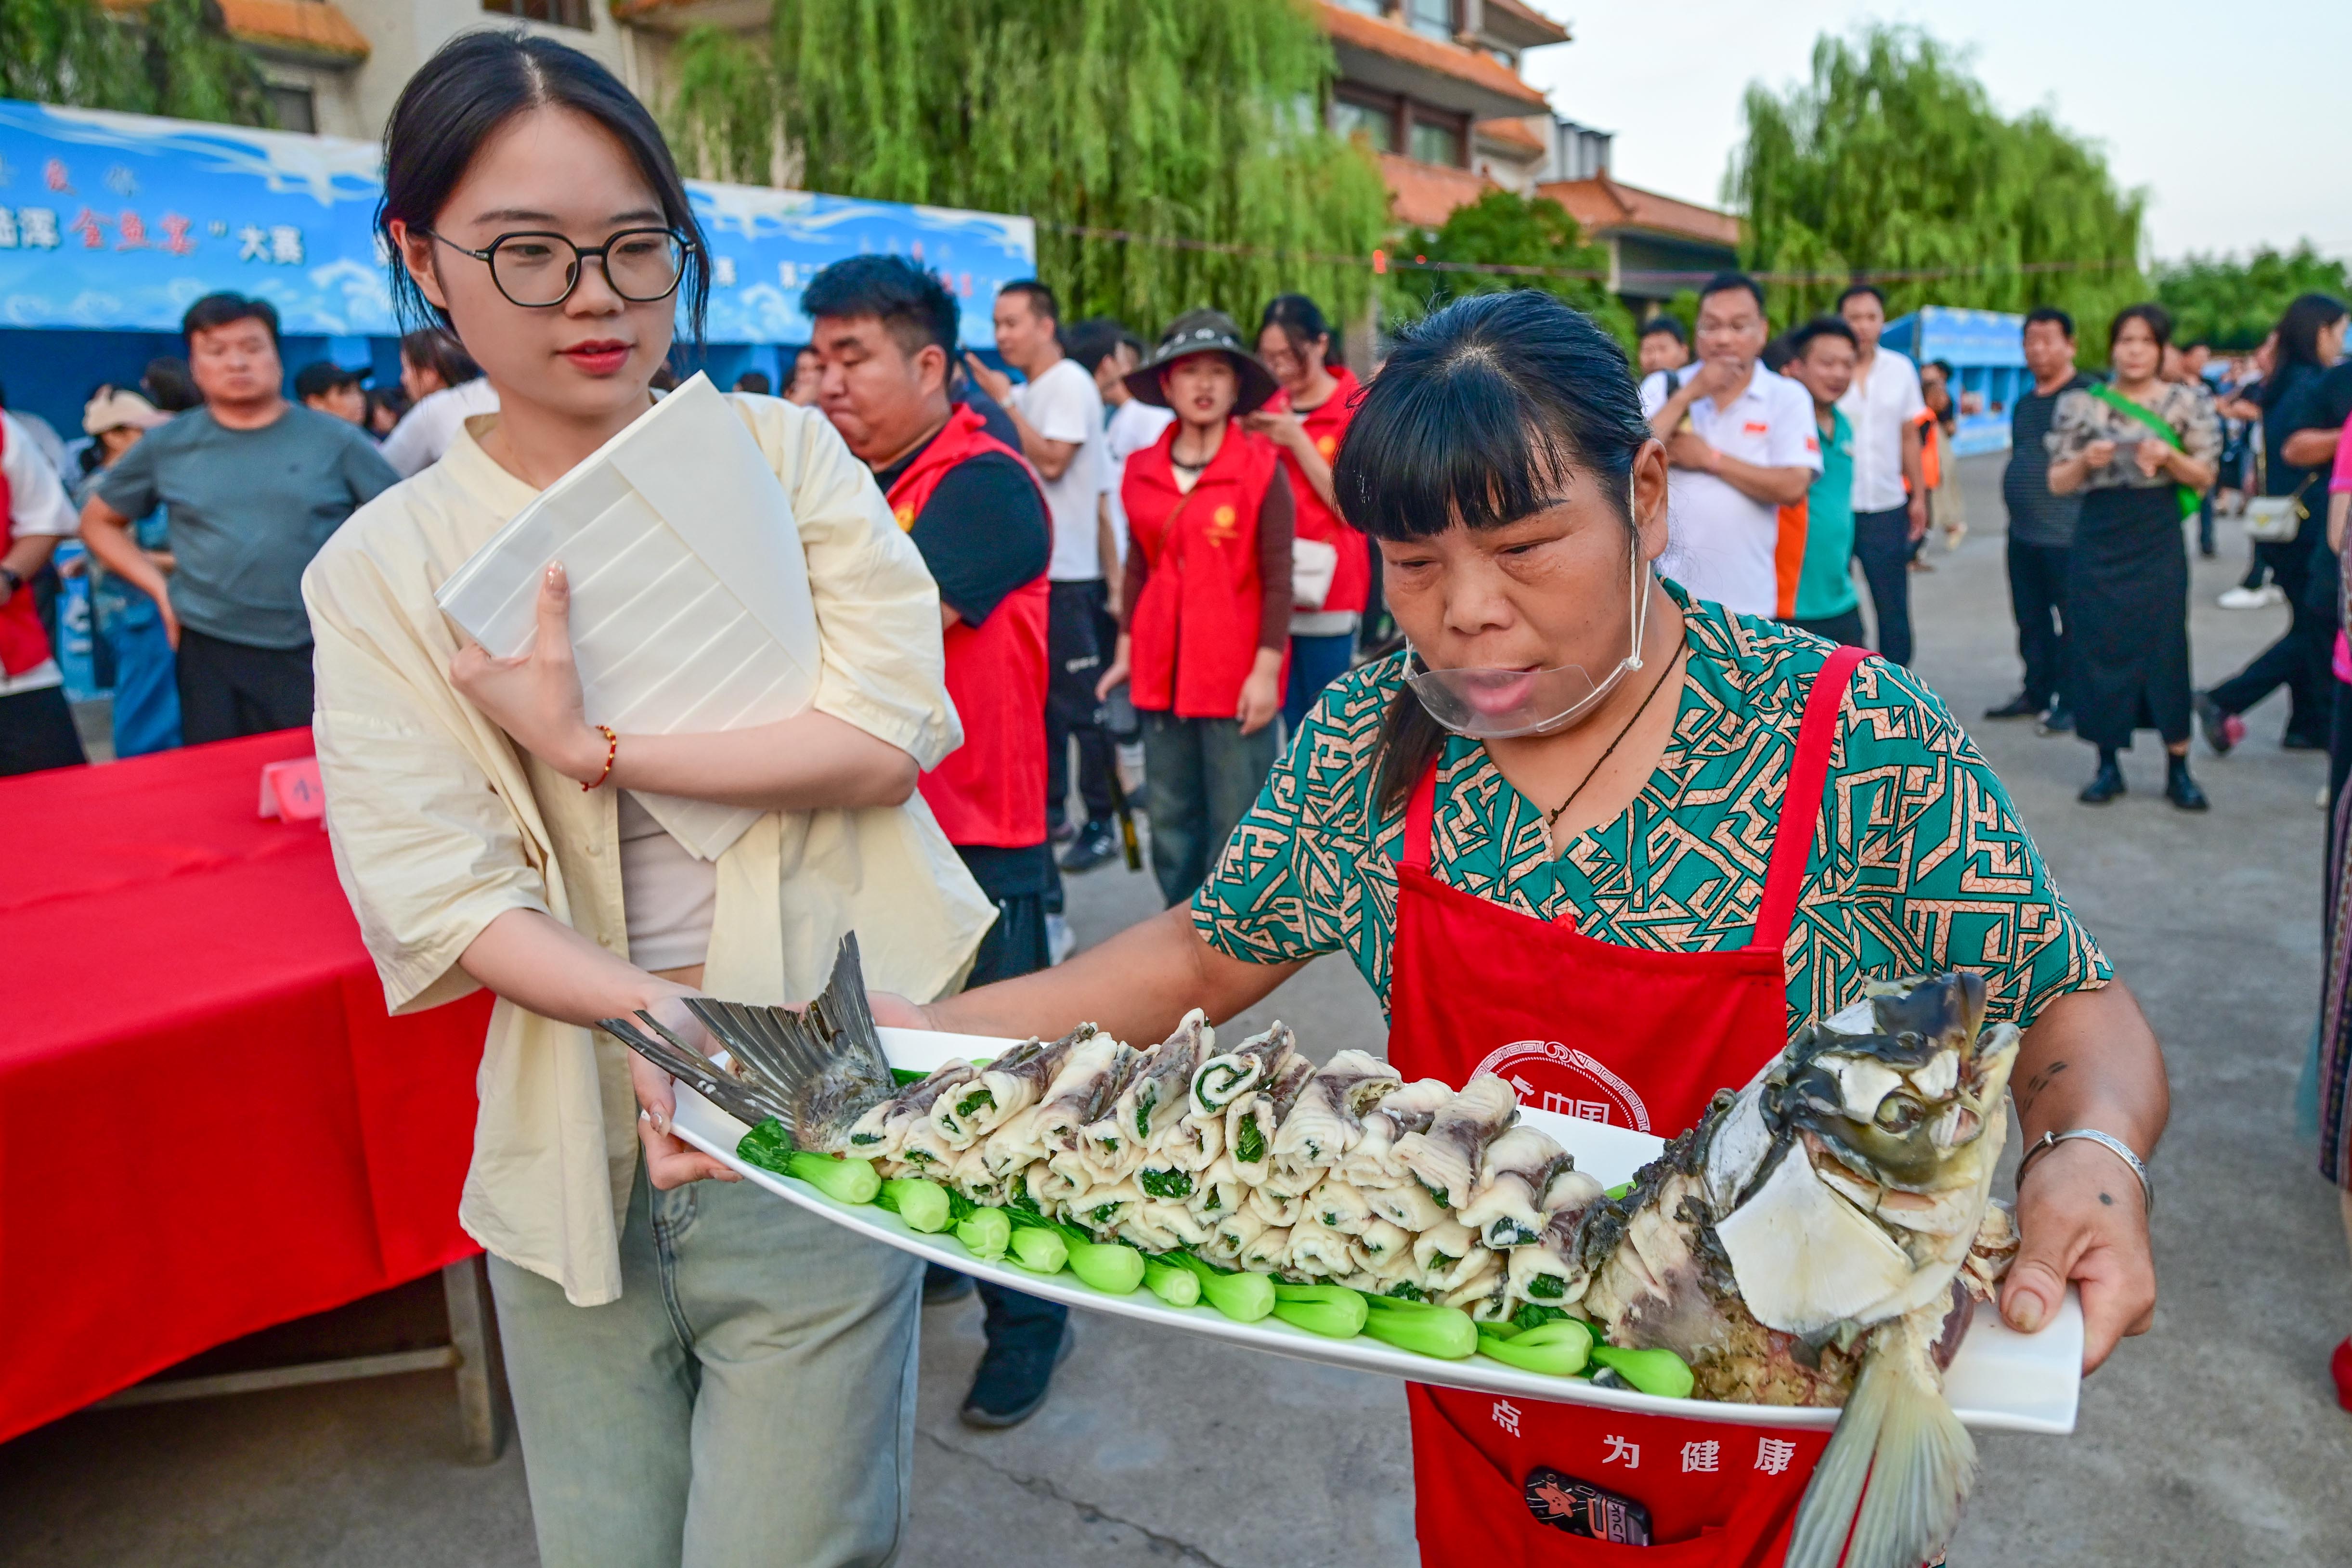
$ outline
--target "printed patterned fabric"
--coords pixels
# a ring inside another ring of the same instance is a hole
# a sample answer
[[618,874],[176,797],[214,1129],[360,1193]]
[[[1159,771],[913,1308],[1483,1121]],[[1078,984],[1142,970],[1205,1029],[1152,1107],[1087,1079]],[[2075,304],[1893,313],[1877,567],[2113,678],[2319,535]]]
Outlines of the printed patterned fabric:
[[[1872,657],[1858,669],[1846,698],[1803,894],[1785,952],[1790,1026],[1845,1006],[1871,977],[1947,967],[1974,969],[1988,981],[1990,1019],[2030,1023],[2053,998],[2110,979],[2108,963],[2064,904],[2002,787],[1958,722],[1910,672]],[[1831,644],[1780,624],[1690,600],[1668,584],[1685,609],[1689,658],[1674,733],[1652,779],[1626,814],[1550,853],[1542,810],[1507,782],[1477,742],[1450,737],[1440,762],[1432,872],[1443,883],[1545,920],[1568,917],[1597,939],[1670,953],[1741,946],[1753,928],[1806,694]],[[1402,684],[1402,653],[1355,670],[1326,691],[1192,904],[1196,928],[1217,949],[1249,962],[1279,963],[1346,949],[1386,1006],[1403,811],[1381,814],[1373,803],[1381,716]]]

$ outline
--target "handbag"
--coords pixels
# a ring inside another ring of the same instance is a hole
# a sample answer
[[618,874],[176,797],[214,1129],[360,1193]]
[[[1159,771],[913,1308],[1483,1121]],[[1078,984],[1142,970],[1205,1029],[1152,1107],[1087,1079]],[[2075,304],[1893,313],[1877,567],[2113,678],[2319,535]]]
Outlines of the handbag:
[[1339,552],[1336,545],[1301,536],[1294,536],[1292,546],[1293,572],[1292,601],[1294,610],[1318,612],[1323,608],[1335,581]]
[[[2296,538],[2308,513],[2301,499],[2316,473],[2309,474],[2291,496],[2255,495],[2248,498],[2240,516],[2247,538],[2257,543],[2290,543]],[[2255,490],[2266,489],[2266,441],[2259,425],[2252,433]]]

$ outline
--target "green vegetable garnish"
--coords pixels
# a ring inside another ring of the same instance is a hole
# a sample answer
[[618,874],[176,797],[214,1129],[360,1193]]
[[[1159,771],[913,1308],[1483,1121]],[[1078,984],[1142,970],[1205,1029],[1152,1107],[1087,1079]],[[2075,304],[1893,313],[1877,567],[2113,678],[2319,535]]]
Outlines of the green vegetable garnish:
[[1011,1239],[1010,1256],[1013,1262],[1034,1272],[1049,1275],[1060,1272],[1069,1262],[1070,1248],[1057,1230],[1046,1228],[1024,1226],[1015,1230]]
[[1350,1338],[1364,1332],[1369,1313],[1367,1299],[1362,1293],[1338,1285],[1297,1285],[1276,1282],[1272,1285],[1276,1300],[1272,1313],[1286,1322],[1318,1334],[1337,1339]]
[[1158,1102],[1157,1084],[1150,1084],[1139,1093],[1136,1110],[1136,1131],[1139,1138],[1149,1138],[1150,1130],[1150,1115]]
[[1689,1398],[1696,1382],[1690,1366],[1672,1351],[1661,1348],[1629,1349],[1602,1345],[1591,1349],[1591,1360],[1613,1370],[1637,1391],[1664,1397]]
[[923,1234],[933,1234],[946,1228],[951,1218],[948,1190],[935,1183],[918,1178],[899,1178],[882,1181],[878,1199],[879,1206],[898,1214],[911,1230]]
[[1573,1376],[1583,1371],[1594,1349],[1591,1328],[1577,1319],[1564,1317],[1523,1330],[1497,1324],[1478,1324],[1478,1351],[1492,1359],[1518,1369],[1550,1375]]
[[838,1201],[857,1206],[873,1202],[880,1188],[880,1178],[869,1161],[795,1150],[781,1123],[773,1117],[764,1120],[738,1141],[737,1156],[761,1168],[803,1181]]
[[1013,1209],[1031,1214],[1041,1214],[1039,1203],[1029,1194],[1025,1170],[1015,1175],[1008,1193],[1007,1203]]
[[1013,1238],[1012,1224],[1003,1210],[976,1207],[958,1220],[954,1228],[955,1238],[976,1258],[992,1261],[1003,1258]]
[[850,1142],[854,1145],[863,1146],[883,1142],[883,1134],[877,1133],[859,1133],[851,1134]]
[[960,1118],[969,1118],[979,1107],[993,1107],[992,1091],[982,1088],[971,1092],[955,1103],[954,1115]]
[[1565,1281],[1559,1276],[1549,1274],[1537,1274],[1528,1280],[1527,1292],[1531,1297],[1548,1301],[1559,1299],[1565,1295]]
[[1195,1276],[1203,1298],[1221,1313],[1236,1322],[1251,1322],[1262,1320],[1273,1312],[1276,1301],[1274,1282],[1260,1273],[1223,1271],[1188,1252],[1179,1251],[1166,1255],[1165,1260],[1185,1269]]
[[920,1082],[930,1074],[910,1069],[892,1068],[892,1075],[895,1082],[901,1086],[908,1085]]
[[1176,1262],[1161,1258],[1147,1258],[1144,1262],[1143,1285],[1167,1304],[1177,1307],[1188,1307],[1197,1304],[1202,1297],[1202,1286],[1197,1277]]
[[1163,1170],[1145,1169],[1139,1174],[1139,1186],[1149,1196],[1164,1198],[1180,1198],[1189,1197],[1193,1190],[1193,1181],[1190,1173],[1179,1170]]
[[1370,1309],[1362,1331],[1370,1337],[1408,1351],[1448,1360],[1466,1358],[1478,1349],[1479,1327],[1468,1314],[1457,1308],[1360,1293]]
[[1612,1200],[1622,1199],[1633,1189],[1635,1183],[1630,1180],[1615,1186],[1604,1189],[1604,1196]]
[[1234,1151],[1237,1163],[1254,1164],[1262,1160],[1265,1152],[1265,1143],[1263,1130],[1255,1117],[1246,1117],[1243,1122],[1235,1140]]
[[1401,1281],[1391,1286],[1387,1292],[1388,1298],[1415,1301],[1423,1301],[1424,1293],[1417,1284],[1409,1281]]
[[1561,1308],[1543,1306],[1530,1302],[1522,1304],[1510,1321],[1515,1332],[1538,1327],[1545,1323],[1567,1319],[1572,1315]]

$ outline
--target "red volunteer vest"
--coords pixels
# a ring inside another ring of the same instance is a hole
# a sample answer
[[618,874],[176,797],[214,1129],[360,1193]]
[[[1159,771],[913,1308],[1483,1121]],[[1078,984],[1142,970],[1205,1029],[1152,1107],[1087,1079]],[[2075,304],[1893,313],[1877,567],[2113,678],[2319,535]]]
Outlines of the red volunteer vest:
[[[1370,574],[1369,541],[1328,507],[1307,481],[1292,452],[1283,447],[1278,455],[1293,492],[1297,536],[1333,545],[1339,554],[1332,584],[1322,609],[1328,612],[1361,612],[1368,606]],[[1361,386],[1345,367],[1332,367],[1329,372],[1339,384],[1333,393],[1316,408],[1298,413],[1302,424],[1326,464],[1334,462],[1341,441],[1352,419]],[[1267,406],[1275,411],[1288,408],[1286,394],[1278,392]]]
[[1181,422],[1171,423],[1154,444],[1129,455],[1120,492],[1129,518],[1131,548],[1143,549],[1150,570],[1138,602],[1129,612],[1131,701],[1136,708],[1189,718],[1234,718],[1257,650],[1264,594],[1258,565],[1258,516],[1269,486],[1278,481],[1280,464],[1272,444],[1230,422],[1222,445],[1188,495],[1177,488],[1171,455]]
[[[1505,1076],[1524,1103],[1670,1137],[1700,1118],[1716,1089],[1741,1086],[1787,1045],[1784,951],[1813,844],[1843,699],[1864,651],[1848,647],[1829,655],[1808,694],[1750,944],[1739,948],[1694,953],[1656,952],[1602,942],[1577,931],[1571,919],[1548,923],[1436,881],[1431,873],[1436,766],[1421,779],[1409,807],[1399,874],[1392,954],[1389,1060],[1408,1080],[1431,1074],[1458,1087],[1484,1071]],[[1797,1507],[1831,1433],[1827,1428],[1750,1427],[1408,1385],[1423,1568],[1780,1568]],[[1554,1527],[1539,1485],[1549,1469],[1629,1496],[1650,1511],[1656,1544],[1646,1549],[1580,1539]]]
[[[19,586],[0,607],[0,671],[12,677],[26,673],[52,656],[47,635],[40,621],[28,583]],[[0,471],[0,555],[5,555],[13,544],[13,494],[4,471]],[[0,453],[5,453],[5,425],[0,425]]]
[[[964,727],[965,743],[920,779],[920,790],[950,841],[959,846],[1024,848],[1045,841],[1046,757],[1044,725],[1047,681],[1047,585],[1043,573],[1010,594],[977,626],[961,620],[944,632],[946,686]],[[985,433],[984,422],[966,405],[958,404],[942,430],[891,486],[887,498],[902,530],[910,530],[942,478],[953,466],[985,453],[1001,453],[1021,461],[1019,455]]]

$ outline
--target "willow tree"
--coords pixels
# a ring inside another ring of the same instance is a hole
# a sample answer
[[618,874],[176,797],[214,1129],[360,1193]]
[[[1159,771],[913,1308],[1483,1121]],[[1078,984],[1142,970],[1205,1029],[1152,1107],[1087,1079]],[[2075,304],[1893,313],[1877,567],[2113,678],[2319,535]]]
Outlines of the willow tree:
[[1828,307],[1847,277],[1869,277],[1885,291],[1892,314],[1929,303],[2011,310],[2055,303],[2089,324],[2149,292],[2139,267],[2145,194],[2118,190],[2101,152],[2038,110],[2011,120],[1999,113],[1959,55],[1914,28],[1876,26],[1846,39],[1825,35],[1815,43],[1809,79],[1779,94],[1752,84],[1744,99],[1745,135],[1725,180],[1725,196],[1747,219],[1746,260],[1759,270],[1824,277],[1777,289],[1771,314],[1784,322]]
[[1294,0],[775,0],[768,36],[751,39],[705,26],[682,37],[666,120],[690,160],[714,177],[792,183],[839,194],[1030,214],[1038,221],[1039,273],[1063,298],[1066,316],[1114,313],[1148,333],[1187,307],[1212,303],[1244,317],[1276,292],[1307,291],[1335,316],[1354,317],[1370,292],[1369,257],[1387,225],[1387,193],[1370,158],[1328,131],[1318,109],[1333,68],[1328,46],[1309,13]]
[[89,0],[0,0],[0,96],[73,107],[124,110],[211,121],[264,125],[273,122],[259,67],[227,34],[219,5],[212,0],[155,0],[142,7],[117,11]]

